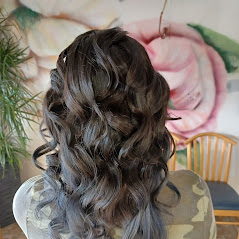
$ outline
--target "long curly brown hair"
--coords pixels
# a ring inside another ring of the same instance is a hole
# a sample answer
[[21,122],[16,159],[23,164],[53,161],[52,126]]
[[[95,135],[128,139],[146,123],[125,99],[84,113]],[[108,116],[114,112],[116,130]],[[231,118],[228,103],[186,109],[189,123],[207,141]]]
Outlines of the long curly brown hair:
[[167,161],[174,150],[170,148],[173,143],[172,137],[165,126],[165,122],[168,118],[167,109],[170,94],[169,87],[165,79],[157,72],[153,68],[145,50],[138,42],[127,35],[127,33],[118,28],[89,31],[77,37],[59,56],[57,63],[57,68],[51,71],[51,87],[46,93],[43,105],[43,125],[45,129],[41,126],[42,135],[46,129],[50,134],[51,141],[40,147],[33,153],[33,159],[37,167],[42,168],[36,159],[42,155],[47,154],[47,168],[43,174],[46,186],[45,195],[49,196],[38,204],[37,213],[47,204],[54,204],[55,216],[48,225],[53,238],[61,238],[60,233],[71,233],[73,239],[113,238],[112,231],[115,227],[119,227],[123,230],[122,239],[150,239],[154,238],[161,239],[166,238],[166,229],[163,218],[163,205],[157,200],[161,191],[166,185],[180,197],[179,191],[167,180],[168,173]]

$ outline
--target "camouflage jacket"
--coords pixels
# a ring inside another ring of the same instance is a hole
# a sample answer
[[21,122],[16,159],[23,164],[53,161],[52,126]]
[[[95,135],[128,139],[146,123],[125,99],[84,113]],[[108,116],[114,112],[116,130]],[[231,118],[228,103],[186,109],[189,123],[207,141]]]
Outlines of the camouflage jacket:
[[[207,186],[204,180],[203,180],[196,174],[187,170],[181,170],[179,171],[170,172],[169,180],[176,185],[181,194],[181,199],[177,206],[170,209],[170,213],[173,216],[165,215],[165,220],[167,225],[168,237],[170,239],[216,239],[216,227],[210,194]],[[43,180],[42,176],[37,176],[28,180],[20,187],[15,196],[13,202],[13,210],[16,220],[28,239],[48,239],[48,225],[50,221],[51,213],[51,207],[49,206],[44,207],[44,214],[41,220],[38,220],[35,216],[35,208],[38,203],[40,193],[43,188]],[[160,193],[160,201],[165,201],[169,198],[173,198],[169,195],[173,192],[166,188]],[[122,238],[122,230],[118,228],[115,228],[113,237],[116,239]],[[71,236],[68,234],[62,234],[62,239],[67,239]]]

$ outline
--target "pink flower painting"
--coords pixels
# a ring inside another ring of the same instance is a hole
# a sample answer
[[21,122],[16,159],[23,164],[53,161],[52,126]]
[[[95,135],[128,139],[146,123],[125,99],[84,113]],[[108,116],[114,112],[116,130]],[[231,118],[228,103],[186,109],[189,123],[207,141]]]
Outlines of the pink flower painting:
[[144,46],[151,60],[153,67],[167,79],[171,92],[171,98],[168,111],[171,117],[181,117],[181,119],[167,122],[167,126],[170,131],[179,135],[183,140],[196,134],[207,131],[215,131],[217,120],[217,115],[220,108],[224,101],[226,94],[226,87],[227,73],[224,62],[219,54],[211,46],[207,45],[201,35],[194,29],[186,24],[172,23],[164,22],[164,25],[169,27],[168,34],[165,39],[159,38],[158,19],[151,19],[129,24],[124,27],[130,34],[134,38]]

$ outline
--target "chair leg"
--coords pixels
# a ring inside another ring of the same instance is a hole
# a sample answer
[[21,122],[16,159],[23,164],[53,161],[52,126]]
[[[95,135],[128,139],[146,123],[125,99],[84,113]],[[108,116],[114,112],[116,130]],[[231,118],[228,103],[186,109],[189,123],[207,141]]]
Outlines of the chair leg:
[[223,216],[218,216],[219,221],[222,221],[223,220]]

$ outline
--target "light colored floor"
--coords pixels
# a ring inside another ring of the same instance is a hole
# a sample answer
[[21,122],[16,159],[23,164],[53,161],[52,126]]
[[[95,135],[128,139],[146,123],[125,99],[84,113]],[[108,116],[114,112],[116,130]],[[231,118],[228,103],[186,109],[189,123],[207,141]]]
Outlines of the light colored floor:
[[[239,226],[227,225],[217,225],[217,239],[237,239],[237,237],[239,230]],[[224,217],[223,220],[224,221],[226,221],[231,222],[229,221],[236,221],[236,219],[234,220],[234,217],[233,219],[228,217]]]
[[[2,239],[26,239],[26,238],[21,230],[17,224],[18,223],[15,223],[3,228],[2,229]],[[235,226],[223,225],[218,225],[217,228],[218,233],[217,234],[217,239],[237,239],[237,229]],[[239,228],[238,229],[239,231]]]
[[1,229],[2,231],[2,239],[26,239],[26,238],[24,234],[20,228],[17,223],[14,223]]

